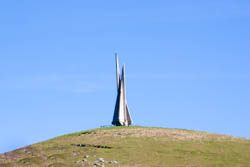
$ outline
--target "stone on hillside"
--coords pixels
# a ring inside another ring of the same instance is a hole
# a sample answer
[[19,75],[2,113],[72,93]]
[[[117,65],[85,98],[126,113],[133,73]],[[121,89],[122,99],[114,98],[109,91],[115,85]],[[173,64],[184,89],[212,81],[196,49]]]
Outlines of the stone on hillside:
[[117,164],[119,162],[115,160],[113,161],[109,161],[109,163],[113,164]]
[[81,160],[77,160],[76,163],[81,163]]
[[104,162],[106,161],[102,158],[97,159],[100,161],[98,162]]
[[95,162],[94,165],[97,166],[101,166],[99,163]]

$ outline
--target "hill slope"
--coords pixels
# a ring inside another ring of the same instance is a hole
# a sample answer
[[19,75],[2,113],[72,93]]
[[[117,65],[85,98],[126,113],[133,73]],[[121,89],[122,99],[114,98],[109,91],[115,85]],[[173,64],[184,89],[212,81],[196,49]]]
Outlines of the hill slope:
[[212,167],[210,166],[227,167],[233,166],[242,167],[250,167],[250,140],[247,139],[209,133],[186,130],[159,128],[133,127],[114,127],[110,128],[102,128],[61,136],[50,140],[25,147],[5,154],[0,154],[0,167],[38,166],[59,167],[67,166],[71,167],[86,166],[102,165],[107,166],[126,167],[130,166],[137,167],[141,166],[145,167],[149,166],[162,167]]

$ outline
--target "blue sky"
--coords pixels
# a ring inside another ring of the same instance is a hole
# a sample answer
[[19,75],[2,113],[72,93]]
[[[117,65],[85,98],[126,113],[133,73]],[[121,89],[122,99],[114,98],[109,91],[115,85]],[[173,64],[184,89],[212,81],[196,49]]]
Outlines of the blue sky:
[[114,0],[106,1],[57,0],[51,1],[9,0],[0,2],[0,149],[0,153],[13,150],[13,149],[61,135],[111,124],[114,108],[116,95],[115,60],[114,53],[118,51],[120,63],[126,62],[127,101],[130,108],[135,125],[190,129],[250,138],[250,9],[250,0],[232,0],[188,1],[184,0],[166,1],[144,1],[132,0],[124,1]]

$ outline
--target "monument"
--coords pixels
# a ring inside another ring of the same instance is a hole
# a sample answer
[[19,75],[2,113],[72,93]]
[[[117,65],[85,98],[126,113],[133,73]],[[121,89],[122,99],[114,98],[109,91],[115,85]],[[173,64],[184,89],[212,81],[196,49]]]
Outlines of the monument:
[[115,54],[116,60],[116,67],[117,91],[117,95],[115,107],[113,119],[112,124],[116,126],[128,126],[132,124],[132,120],[129,111],[126,98],[125,75],[125,63],[122,68],[122,73],[120,76],[120,72],[118,58],[117,54]]

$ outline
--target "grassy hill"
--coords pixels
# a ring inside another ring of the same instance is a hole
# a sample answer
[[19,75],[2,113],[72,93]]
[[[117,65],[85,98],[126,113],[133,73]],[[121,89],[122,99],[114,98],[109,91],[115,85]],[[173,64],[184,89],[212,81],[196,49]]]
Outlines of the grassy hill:
[[238,138],[230,136],[187,130],[177,129],[134,127],[112,127],[110,128],[100,128],[62,136],[43,142],[32,145],[4,154],[0,154],[0,167],[34,167],[67,167],[94,166],[94,164],[107,167],[152,167],[227,167],[250,167],[250,139]]

